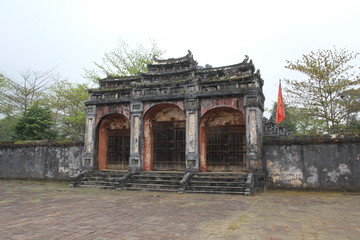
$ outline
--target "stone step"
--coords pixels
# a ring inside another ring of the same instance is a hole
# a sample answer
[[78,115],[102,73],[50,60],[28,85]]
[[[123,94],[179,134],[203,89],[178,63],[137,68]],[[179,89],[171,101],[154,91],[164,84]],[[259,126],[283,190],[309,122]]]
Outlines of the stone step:
[[236,191],[240,189],[245,189],[245,186],[235,186],[237,187],[229,186],[217,186],[201,185],[191,185],[187,186],[187,189],[206,189],[220,191],[224,190],[225,191]]
[[114,186],[110,186],[94,185],[88,185],[84,184],[86,185],[80,184],[82,185],[78,185],[78,187],[85,188],[94,188],[109,189],[115,189],[115,188]]
[[145,183],[160,184],[164,184],[179,185],[179,181],[182,179],[176,180],[166,180],[150,179],[151,180],[145,179],[133,179],[132,178],[131,183]]
[[191,181],[189,185],[190,186],[196,186],[200,185],[211,186],[243,186],[245,185],[245,182],[241,181],[242,182],[220,182],[212,181],[208,182],[204,181],[192,180]]
[[243,173],[239,172],[240,173],[236,173],[228,172],[230,173],[224,172],[219,172],[217,173],[195,173],[194,176],[223,176],[227,177],[236,176],[247,176],[247,173]]
[[124,175],[128,172],[88,172],[86,173],[85,174],[85,175],[100,176],[119,176]]
[[119,179],[118,177],[114,178],[114,177],[109,178],[103,177],[94,177],[88,176],[90,177],[85,177],[81,180],[88,181],[94,181],[98,180],[111,181],[118,181]]
[[180,180],[182,180],[184,173],[164,172],[144,172],[137,174],[133,175],[127,184],[123,189],[132,190],[140,190],[157,191],[174,192],[178,192],[180,185]]
[[140,183],[132,183],[130,185],[129,183],[126,187],[144,188],[161,189],[169,189],[169,188],[173,189],[177,189],[181,186],[177,185],[173,185],[157,184],[150,184],[142,183],[144,184]]
[[180,177],[184,175],[184,173],[180,172],[140,172],[142,173],[137,173],[133,176],[140,176],[138,175],[145,176],[178,176]]
[[244,180],[246,181],[247,176],[201,176],[195,175],[191,178],[194,179],[211,180],[220,180],[225,181],[232,180],[230,181],[235,180]]
[[149,188],[145,188],[129,187],[125,187],[122,189],[132,191],[146,191],[163,192],[176,192],[177,194],[178,190],[179,189],[165,189],[159,188],[161,189]]
[[86,175],[82,178],[86,178],[101,179],[118,179],[122,177],[123,177],[123,175],[115,176],[96,176],[90,175]]
[[240,195],[244,195],[244,191],[218,191],[202,190],[187,190],[184,192],[189,193],[193,193],[210,194],[227,194]]
[[167,182],[178,182],[183,179],[181,178],[170,178],[172,177],[166,178],[147,178],[136,177],[132,178],[132,181],[136,181],[147,182],[151,181],[158,182],[162,182],[160,181]]
[[112,185],[117,185],[117,182],[113,182],[99,181],[81,181],[81,184],[94,185],[107,185],[105,186]]
[[146,176],[138,175],[133,175],[132,178],[137,179],[137,178],[142,179],[182,179],[182,176],[154,176],[156,175],[152,176],[144,175]]

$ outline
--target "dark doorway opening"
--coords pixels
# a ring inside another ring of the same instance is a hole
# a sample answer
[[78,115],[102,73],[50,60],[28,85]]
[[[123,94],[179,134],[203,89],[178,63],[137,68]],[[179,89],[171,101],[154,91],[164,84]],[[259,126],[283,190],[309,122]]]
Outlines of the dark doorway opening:
[[246,167],[245,164],[245,126],[239,125],[231,125],[227,126],[212,126],[206,128],[206,157],[207,171],[244,171]]
[[186,137],[185,130],[186,121],[172,121],[152,121],[153,137],[153,163],[152,170],[160,170],[183,171],[185,168],[185,141]]
[[127,170],[128,168],[128,164],[130,152],[130,130],[128,129],[122,129],[118,130],[108,130],[108,137],[107,160],[107,168],[110,169]]

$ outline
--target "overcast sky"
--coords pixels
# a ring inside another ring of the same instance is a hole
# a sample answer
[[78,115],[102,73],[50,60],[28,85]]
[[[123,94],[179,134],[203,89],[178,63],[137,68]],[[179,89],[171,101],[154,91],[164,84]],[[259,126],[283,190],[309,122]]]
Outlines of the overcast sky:
[[360,53],[360,0],[344,0],[340,1],[324,0],[281,1],[273,0],[200,1],[192,0],[170,1],[146,0],[142,1],[100,0],[0,0],[0,43],[0,73],[11,75],[29,69],[43,71],[57,66],[57,71],[65,78],[73,82],[83,82],[83,68],[92,69],[94,61],[101,61],[103,54],[115,48],[119,38],[134,46],[139,43],[149,47],[151,38],[157,43],[159,48],[166,51],[164,58],[182,57],[186,55],[189,48],[192,52],[199,65],[209,64],[215,67],[240,63],[247,54],[262,74],[267,109],[276,100],[278,79],[302,77],[284,68],[287,59],[294,61],[302,55],[320,49],[345,48]]

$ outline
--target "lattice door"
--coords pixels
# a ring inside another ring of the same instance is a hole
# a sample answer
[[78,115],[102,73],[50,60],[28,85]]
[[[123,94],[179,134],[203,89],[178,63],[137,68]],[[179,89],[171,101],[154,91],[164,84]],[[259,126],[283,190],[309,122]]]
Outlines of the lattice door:
[[153,170],[184,170],[185,166],[185,121],[167,121],[155,122],[155,120],[152,124],[153,130]]
[[120,130],[109,130],[108,135],[108,151],[107,164],[109,168],[124,169],[125,171],[128,167],[128,164],[130,152],[130,131],[127,129],[122,129]]
[[206,157],[207,163],[206,163],[208,171],[241,171],[245,170],[245,163],[244,159],[245,151],[245,127],[240,125],[234,125],[230,126],[222,126],[206,127]]

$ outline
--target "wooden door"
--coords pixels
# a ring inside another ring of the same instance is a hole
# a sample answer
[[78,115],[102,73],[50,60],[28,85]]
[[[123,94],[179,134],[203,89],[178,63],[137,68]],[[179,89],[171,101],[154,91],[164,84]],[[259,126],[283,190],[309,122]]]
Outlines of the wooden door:
[[228,126],[214,126],[206,128],[206,167],[207,171],[244,171],[246,166],[245,165],[245,127],[240,125],[232,125]]
[[107,167],[108,169],[112,169],[127,170],[128,168],[128,164],[130,152],[130,133],[129,129],[122,129],[120,130],[109,130],[108,135],[107,159]]
[[164,121],[156,122],[154,121],[152,125],[153,129],[153,163],[152,170],[176,170],[183,171],[185,168],[185,125],[185,121]]

